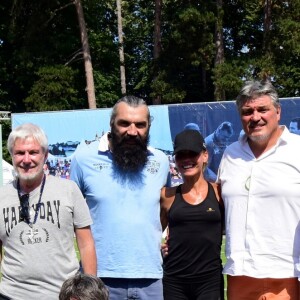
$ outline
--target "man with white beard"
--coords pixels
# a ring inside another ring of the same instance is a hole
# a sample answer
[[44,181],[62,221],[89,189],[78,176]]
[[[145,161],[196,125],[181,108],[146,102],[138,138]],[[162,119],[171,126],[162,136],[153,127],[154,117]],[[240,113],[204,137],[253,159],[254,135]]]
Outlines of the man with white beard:
[[76,184],[68,180],[55,178],[54,176],[45,176],[43,169],[48,153],[48,140],[42,129],[33,124],[28,123],[19,126],[10,133],[8,140],[8,149],[11,155],[14,168],[17,177],[12,183],[0,188],[0,245],[5,249],[1,265],[2,279],[0,285],[0,299],[9,299],[18,300],[31,299],[38,300],[42,299],[57,300],[61,286],[66,279],[75,274],[79,269],[79,264],[74,247],[74,230],[80,254],[83,271],[90,274],[96,274],[96,257],[93,239],[90,228],[92,222],[86,202]]

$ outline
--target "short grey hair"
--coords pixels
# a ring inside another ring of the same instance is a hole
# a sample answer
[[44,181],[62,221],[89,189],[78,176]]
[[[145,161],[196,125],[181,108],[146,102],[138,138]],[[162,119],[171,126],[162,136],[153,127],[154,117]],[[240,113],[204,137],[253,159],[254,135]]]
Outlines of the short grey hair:
[[7,147],[10,154],[11,155],[13,155],[13,151],[15,143],[17,139],[25,140],[28,138],[32,138],[37,142],[39,143],[44,153],[48,153],[48,140],[46,135],[44,131],[38,126],[34,124],[30,123],[25,123],[13,129],[9,135],[7,142]]
[[113,107],[110,119],[110,126],[112,127],[117,115],[117,108],[118,104],[123,102],[132,107],[146,106],[148,111],[148,117],[147,115],[149,125],[150,127],[152,118],[151,118],[149,109],[146,102],[142,99],[135,96],[125,96],[121,98],[120,98]]
[[276,108],[280,106],[278,95],[278,94],[275,88],[270,81],[266,80],[268,81],[247,81],[240,91],[238,97],[237,95],[236,103],[238,110],[239,111],[240,111],[243,104],[247,101],[251,99],[255,99],[261,96],[266,95],[270,97],[274,106]]

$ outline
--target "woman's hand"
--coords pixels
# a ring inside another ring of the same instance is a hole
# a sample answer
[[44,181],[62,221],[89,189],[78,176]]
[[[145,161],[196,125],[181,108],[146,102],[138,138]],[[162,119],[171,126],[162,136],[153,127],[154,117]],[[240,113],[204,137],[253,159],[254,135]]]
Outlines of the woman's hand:
[[165,242],[164,241],[161,245],[161,249],[162,257],[165,258],[168,254],[168,245],[166,239]]

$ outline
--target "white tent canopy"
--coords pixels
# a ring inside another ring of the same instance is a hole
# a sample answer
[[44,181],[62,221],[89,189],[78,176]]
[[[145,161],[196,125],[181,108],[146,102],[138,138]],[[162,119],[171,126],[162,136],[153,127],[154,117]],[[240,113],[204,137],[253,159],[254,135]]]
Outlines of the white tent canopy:
[[2,160],[3,179],[3,185],[5,185],[11,182],[14,178],[14,170],[13,166],[4,160]]

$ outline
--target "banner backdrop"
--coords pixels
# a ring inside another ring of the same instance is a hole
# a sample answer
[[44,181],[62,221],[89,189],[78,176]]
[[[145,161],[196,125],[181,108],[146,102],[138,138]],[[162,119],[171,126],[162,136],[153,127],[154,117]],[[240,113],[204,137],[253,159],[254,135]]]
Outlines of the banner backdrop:
[[[13,128],[24,123],[30,122],[39,125],[47,134],[50,145],[69,143],[79,143],[83,141],[92,141],[100,137],[110,129],[109,124],[111,109],[96,109],[94,110],[79,110],[69,111],[47,112],[30,113],[12,114],[12,128]],[[172,142],[170,134],[170,126],[168,120],[168,106],[154,106],[150,108],[150,113],[153,119],[150,132],[150,144],[154,147],[166,150],[172,150]]]
[[[176,134],[185,129],[198,129],[205,138],[207,144],[210,157],[209,168],[206,175],[208,179],[214,180],[216,171],[223,152],[228,145],[237,140],[242,130],[240,121],[234,101],[216,102],[185,104],[167,105],[149,106],[152,122],[150,133],[150,145],[163,151],[169,156],[171,173],[174,173],[174,184],[180,183],[180,174],[176,176],[176,167],[172,161],[173,140]],[[68,178],[69,168],[73,154],[77,147],[82,143],[87,143],[99,139],[103,134],[109,130],[109,122],[111,109],[98,109],[90,110],[83,110],[31,113],[22,113],[12,114],[12,129],[23,123],[31,122],[38,125],[43,128],[47,135],[49,140],[49,160],[48,167],[51,174]],[[282,109],[281,119],[280,123],[289,127],[291,120],[300,116],[300,98],[280,98]]]

